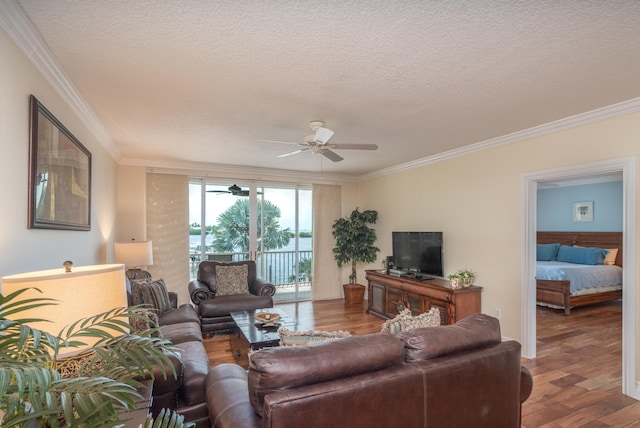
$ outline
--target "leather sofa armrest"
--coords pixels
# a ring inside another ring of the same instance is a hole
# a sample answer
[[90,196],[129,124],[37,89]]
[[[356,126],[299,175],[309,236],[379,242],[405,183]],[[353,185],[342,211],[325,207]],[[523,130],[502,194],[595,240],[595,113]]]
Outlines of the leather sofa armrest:
[[532,376],[529,370],[524,366],[521,367],[520,396],[520,402],[523,403],[528,399],[532,392],[533,385],[533,381]]
[[178,296],[176,292],[169,291],[168,294],[170,302],[170,305],[172,309],[176,309],[178,306]]
[[254,411],[249,400],[247,381],[247,372],[239,366],[234,364],[220,364],[209,370],[205,381],[206,397],[209,412],[210,420],[215,422],[216,428],[235,428],[239,427],[254,428],[259,428],[263,426],[262,420]]
[[214,295],[209,288],[207,284],[198,280],[193,280],[188,286],[189,293],[191,301],[196,305],[200,304],[202,301],[214,298]]
[[274,285],[260,278],[256,278],[254,281],[249,284],[249,290],[251,294],[258,296],[272,296],[275,294],[276,290]]

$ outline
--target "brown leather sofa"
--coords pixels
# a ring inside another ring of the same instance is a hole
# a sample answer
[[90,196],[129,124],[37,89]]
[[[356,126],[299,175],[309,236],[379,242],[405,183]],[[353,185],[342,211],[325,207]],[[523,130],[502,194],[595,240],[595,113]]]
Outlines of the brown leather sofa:
[[[189,304],[178,306],[177,294],[173,292],[168,292],[172,309],[158,316],[158,321],[160,328],[160,334],[171,341],[178,349],[182,361],[172,357],[173,367],[177,376],[172,376],[172,369],[158,365],[154,367],[154,377],[151,412],[155,418],[163,408],[171,409],[184,416],[185,422],[194,422],[197,428],[209,428],[210,424],[205,394],[205,379],[210,367],[200,328],[199,318],[193,306]],[[129,294],[129,305],[133,303]]]
[[531,395],[532,377],[520,360],[520,344],[515,341],[501,341],[499,320],[482,314],[475,314],[453,325],[426,328],[400,333],[397,337],[383,333],[349,337],[337,341],[305,346],[269,348],[252,354],[248,373],[233,363],[215,366],[207,376],[206,383],[210,420],[214,428],[249,427],[295,428],[304,427],[462,427],[511,428],[520,426],[521,404]]
[[[212,261],[204,261],[199,263],[197,278],[190,283],[188,287],[191,300],[197,307],[200,320],[202,334],[211,334],[217,331],[229,330],[235,326],[234,322],[229,314],[234,311],[242,311],[273,307],[272,297],[275,293],[275,286],[258,277],[255,261],[231,262],[227,263]],[[217,294],[216,265],[228,266],[248,265],[248,282],[247,287],[248,293],[242,294],[221,296]]]

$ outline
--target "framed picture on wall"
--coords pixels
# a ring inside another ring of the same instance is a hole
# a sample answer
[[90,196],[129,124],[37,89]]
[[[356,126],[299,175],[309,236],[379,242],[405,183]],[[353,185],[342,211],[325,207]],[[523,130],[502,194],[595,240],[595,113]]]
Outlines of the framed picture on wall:
[[91,153],[31,94],[30,99],[30,123],[28,213],[28,228],[75,230],[90,231],[91,173]]
[[587,202],[575,202],[573,205],[573,222],[593,222],[593,201]]

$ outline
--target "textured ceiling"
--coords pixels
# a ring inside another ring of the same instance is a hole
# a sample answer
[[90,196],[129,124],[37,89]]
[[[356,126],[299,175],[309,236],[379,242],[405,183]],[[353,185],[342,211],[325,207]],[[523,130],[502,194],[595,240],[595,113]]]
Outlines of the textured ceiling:
[[[110,135],[125,163],[150,165],[194,162],[305,171],[361,175],[614,104],[640,96],[640,0],[477,0],[405,1],[397,0],[326,1],[86,0],[18,0],[64,71]],[[264,139],[302,142],[311,120],[324,120],[335,133],[331,143],[374,143],[380,146],[378,152],[340,151],[345,160],[335,164],[309,152],[280,159],[277,155],[291,151],[292,146],[260,141]]]

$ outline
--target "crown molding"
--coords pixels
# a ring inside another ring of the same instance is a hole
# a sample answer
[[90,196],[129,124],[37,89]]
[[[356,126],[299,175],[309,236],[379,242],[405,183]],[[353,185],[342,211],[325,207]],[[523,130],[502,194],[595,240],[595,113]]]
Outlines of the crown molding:
[[147,172],[197,176],[205,178],[240,178],[252,180],[269,180],[291,182],[299,182],[307,184],[337,184],[357,181],[356,177],[343,174],[337,174],[312,172],[244,166],[181,161],[168,161],[141,159],[123,159],[118,165],[129,166],[145,167]]
[[102,124],[82,97],[55,58],[51,53],[39,32],[15,0],[2,0],[0,4],[0,25],[18,47],[87,127],[98,141],[116,161],[121,159],[120,153]]
[[15,0],[0,0],[0,25],[38,70],[89,129],[100,143],[116,161],[123,165],[130,165],[170,169],[184,169],[197,171],[212,170],[234,174],[261,175],[293,179],[335,180],[341,182],[355,182],[368,180],[405,171],[496,147],[514,143],[541,136],[640,111],[640,98],[636,98],[502,136],[490,139],[402,164],[357,176],[323,174],[319,177],[315,174],[302,171],[297,172],[286,170],[212,164],[169,162],[154,165],[134,159],[123,160],[122,156],[104,127],[84,100],[51,53],[37,30]]
[[455,149],[409,162],[358,176],[357,181],[363,181],[409,170],[431,164],[496,147],[506,145],[549,134],[629,114],[640,112],[640,97],[618,103],[537,126]]

